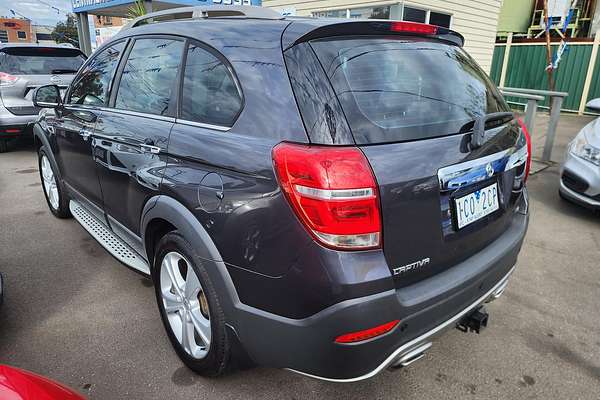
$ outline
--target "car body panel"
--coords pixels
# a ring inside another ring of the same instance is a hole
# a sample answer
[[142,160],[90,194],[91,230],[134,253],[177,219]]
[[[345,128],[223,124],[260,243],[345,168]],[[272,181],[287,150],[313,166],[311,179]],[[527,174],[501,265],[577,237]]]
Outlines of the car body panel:
[[0,398],[8,400],[84,400],[82,396],[65,386],[50,379],[24,370],[4,365],[0,365]]
[[103,111],[95,126],[91,151],[95,162],[102,195],[105,212],[134,234],[140,237],[139,224],[142,210],[147,200],[158,194],[167,160],[167,144],[170,131],[173,124],[172,119],[156,117],[151,115],[140,115],[108,109]]
[[96,206],[102,208],[103,200],[101,189],[92,155],[94,128],[97,120],[101,114],[101,110],[86,106],[72,105],[67,105],[56,110],[49,125],[51,124],[57,147],[60,151],[56,152],[55,157],[62,173],[62,179]]
[[[600,210],[600,166],[596,165],[591,162],[573,154],[569,145],[565,156],[565,160],[561,167],[561,173],[560,192],[562,196],[576,203],[592,209]],[[578,135],[586,135],[589,144],[594,147],[600,149],[600,117],[591,122],[580,131]]]
[[[510,220],[510,214],[514,208],[516,197],[512,192],[516,169],[505,171],[503,165],[498,165],[490,175],[486,175],[485,168],[488,163],[482,161],[483,175],[466,176],[456,187],[440,187],[438,171],[442,168],[471,161],[482,160],[487,156],[516,147],[519,131],[510,125],[489,133],[484,147],[470,152],[461,151],[464,135],[457,135],[408,143],[386,144],[361,147],[372,167],[379,184],[382,208],[384,252],[389,267],[394,270],[421,260],[429,259],[425,266],[394,274],[397,286],[405,286],[451,267],[490,244],[506,230]],[[453,222],[453,199],[494,183],[499,183],[500,209],[484,218],[460,230],[456,229]]]

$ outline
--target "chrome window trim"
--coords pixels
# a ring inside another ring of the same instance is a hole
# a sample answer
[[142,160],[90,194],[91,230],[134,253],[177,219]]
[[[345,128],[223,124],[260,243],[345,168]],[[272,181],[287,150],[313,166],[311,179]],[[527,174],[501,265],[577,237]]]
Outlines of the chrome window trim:
[[216,125],[199,122],[176,118],[175,123],[191,126],[199,127],[224,132],[228,131],[232,128],[231,127]]
[[120,109],[107,107],[97,107],[89,105],[82,105],[66,104],[64,107],[71,110],[73,109],[77,110],[77,109],[85,111],[92,111],[111,112],[119,114],[136,116],[159,120],[170,122],[174,123],[176,119],[174,117],[164,116],[149,113],[145,113],[134,111]]
[[119,114],[135,116],[143,117],[153,119],[165,121],[174,123],[176,120],[174,117],[158,115],[157,114],[147,113],[135,111],[121,109],[117,108],[112,108],[104,107],[100,110]]

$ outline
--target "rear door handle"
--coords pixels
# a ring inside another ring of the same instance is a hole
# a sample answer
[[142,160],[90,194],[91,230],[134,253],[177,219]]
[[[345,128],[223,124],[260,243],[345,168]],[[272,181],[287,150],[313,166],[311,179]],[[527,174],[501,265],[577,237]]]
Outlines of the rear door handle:
[[160,147],[146,144],[141,144],[140,146],[143,152],[149,152],[153,154],[159,154],[160,152]]

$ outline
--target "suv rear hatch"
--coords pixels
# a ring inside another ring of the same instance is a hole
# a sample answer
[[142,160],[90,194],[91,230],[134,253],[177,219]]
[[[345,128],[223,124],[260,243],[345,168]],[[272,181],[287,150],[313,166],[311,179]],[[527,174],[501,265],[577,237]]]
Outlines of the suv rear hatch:
[[36,115],[39,110],[33,106],[31,96],[34,89],[39,86],[50,84],[57,84],[62,91],[67,88],[76,72],[86,59],[80,50],[72,48],[29,46],[14,46],[0,49],[0,96],[5,107],[12,113],[16,115]]
[[[409,34],[364,35],[364,27],[361,35],[313,37],[286,50],[286,61],[294,90],[311,142],[321,144],[357,145],[362,151],[371,165],[379,187],[384,255],[399,288],[442,271],[475,254],[496,239],[507,229],[524,184],[527,149],[525,136],[496,87],[458,43],[434,37]],[[321,88],[319,93],[310,93],[316,85],[306,80],[322,80],[321,85],[331,88],[332,94]],[[321,68],[306,67],[310,74],[300,72],[315,56]],[[474,131],[480,131],[483,144],[473,140]]]

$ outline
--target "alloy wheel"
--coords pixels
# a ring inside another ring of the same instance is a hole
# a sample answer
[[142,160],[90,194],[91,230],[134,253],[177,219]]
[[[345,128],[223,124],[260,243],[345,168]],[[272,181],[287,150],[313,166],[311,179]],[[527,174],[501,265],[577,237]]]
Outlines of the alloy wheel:
[[41,168],[44,191],[45,191],[47,197],[51,207],[55,210],[58,210],[59,206],[59,194],[56,179],[47,156],[43,155],[41,159]]
[[173,333],[186,352],[195,359],[203,359],[209,351],[211,338],[211,327],[208,303],[203,289],[198,277],[189,262],[180,254],[176,252],[168,252],[162,260],[160,270],[160,289],[163,307]]

